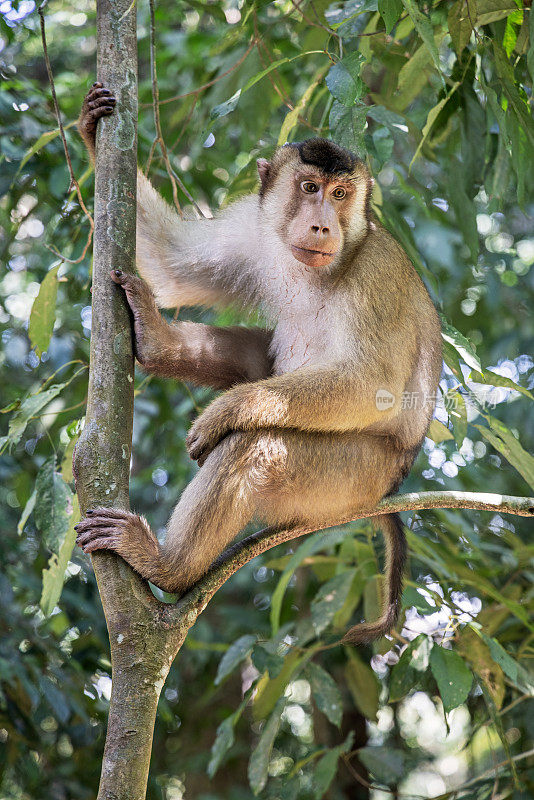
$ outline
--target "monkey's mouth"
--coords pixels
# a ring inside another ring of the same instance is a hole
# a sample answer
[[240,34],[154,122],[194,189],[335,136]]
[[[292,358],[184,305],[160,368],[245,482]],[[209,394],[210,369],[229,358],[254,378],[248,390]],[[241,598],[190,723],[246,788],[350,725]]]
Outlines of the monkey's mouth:
[[293,245],[291,245],[291,250],[294,257],[299,261],[309,266],[316,267],[328,266],[334,259],[337,253],[337,249],[333,251],[322,251],[304,248]]

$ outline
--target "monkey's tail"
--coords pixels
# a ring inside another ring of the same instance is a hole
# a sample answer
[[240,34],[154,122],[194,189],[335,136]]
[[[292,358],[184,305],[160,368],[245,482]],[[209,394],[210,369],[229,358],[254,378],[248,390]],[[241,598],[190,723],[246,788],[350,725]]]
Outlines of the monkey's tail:
[[375,521],[382,530],[384,535],[386,548],[385,581],[384,601],[380,618],[374,622],[366,622],[355,626],[349,629],[341,641],[345,644],[357,645],[368,643],[390,632],[398,618],[402,593],[403,573],[407,555],[407,542],[400,516],[396,513],[377,516]]

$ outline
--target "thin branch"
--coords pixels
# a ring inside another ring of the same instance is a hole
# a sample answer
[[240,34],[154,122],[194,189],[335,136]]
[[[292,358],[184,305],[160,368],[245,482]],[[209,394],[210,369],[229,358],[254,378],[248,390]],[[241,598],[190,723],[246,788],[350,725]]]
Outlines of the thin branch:
[[176,95],[159,102],[159,105],[163,105],[169,103],[192,96],[197,96],[202,92],[230,74],[242,64],[250,53],[254,48],[256,44],[256,40],[254,39],[246,51],[234,65],[227,70],[196,89],[190,91],[182,94]]
[[90,229],[87,241],[80,257],[74,260],[70,259],[63,255],[51,245],[46,245],[51,251],[63,260],[73,264],[80,263],[84,258],[92,241],[94,229],[94,221],[84,202],[78,182],[74,174],[61,116],[55,88],[55,84],[48,52],[44,15],[44,10],[48,0],[44,0],[38,10],[40,21],[41,36],[45,63],[52,95],[55,113],[63,145],[66,160],[70,176],[70,180],[69,191],[74,188],[76,192],[80,206],[90,224]]
[[170,162],[162,132],[159,109],[159,90],[157,81],[156,58],[155,35],[155,13],[154,0],[149,0],[150,14],[150,52],[151,68],[152,90],[154,119],[157,138],[170,181],[171,181],[174,204],[180,216],[183,216],[180,204],[178,199],[177,182],[172,168]]
[[[199,614],[220,587],[239,569],[254,558],[278,545],[317,531],[317,527],[296,525],[285,528],[269,527],[259,531],[230,546],[216,561],[206,575],[198,581],[176,605],[166,605],[161,614],[161,623],[171,626],[179,622],[183,617],[184,607],[196,609]],[[534,518],[534,497],[519,497],[489,493],[480,493],[449,491],[432,491],[389,496],[385,498],[373,509],[356,511],[352,514],[330,522],[326,527],[338,526],[354,521],[390,513],[436,509],[459,509],[486,510]]]

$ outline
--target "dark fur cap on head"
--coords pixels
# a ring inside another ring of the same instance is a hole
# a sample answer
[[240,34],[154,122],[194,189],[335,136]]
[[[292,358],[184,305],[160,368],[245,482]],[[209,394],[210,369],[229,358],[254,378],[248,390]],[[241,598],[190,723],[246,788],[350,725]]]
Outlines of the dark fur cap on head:
[[321,138],[316,137],[300,142],[292,143],[286,146],[296,148],[303,163],[316,166],[327,174],[338,175],[352,172],[360,160],[350,151],[342,147],[331,141]]
[[257,165],[261,183],[259,193],[260,199],[273,186],[283,165],[291,159],[291,153],[297,153],[302,163],[315,166],[327,176],[336,176],[349,175],[359,168],[363,163],[355,154],[331,141],[317,137],[300,142],[289,143],[278,149],[275,153],[271,162],[264,159],[258,159]]

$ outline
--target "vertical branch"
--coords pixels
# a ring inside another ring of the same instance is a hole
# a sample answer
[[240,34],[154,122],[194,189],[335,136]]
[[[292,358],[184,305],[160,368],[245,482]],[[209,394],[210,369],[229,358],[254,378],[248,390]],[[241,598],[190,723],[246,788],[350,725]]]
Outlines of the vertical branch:
[[[96,155],[94,262],[92,297],[93,303],[89,386],[86,423],[75,452],[74,469],[82,513],[94,506],[128,507],[133,405],[134,367],[130,319],[123,294],[110,279],[110,271],[117,268],[132,273],[135,266],[137,103],[137,68],[136,7],[130,0],[97,0],[97,76],[117,97],[117,113],[99,122]],[[145,797],[157,703],[166,675],[187,628],[166,629],[157,623],[161,608],[144,582],[117,555],[98,551],[92,557],[109,633],[112,665],[112,694],[98,800],[141,800]]]

